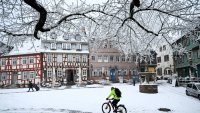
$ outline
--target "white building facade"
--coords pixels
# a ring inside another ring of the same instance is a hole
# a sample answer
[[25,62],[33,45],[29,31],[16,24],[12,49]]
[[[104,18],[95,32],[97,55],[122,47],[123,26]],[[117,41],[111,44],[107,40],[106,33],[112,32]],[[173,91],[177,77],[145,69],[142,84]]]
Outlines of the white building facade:
[[156,67],[157,76],[162,77],[165,79],[169,78],[170,77],[174,74],[174,70],[173,57],[173,52],[172,47],[168,44],[164,44],[158,48],[157,53],[157,69]]

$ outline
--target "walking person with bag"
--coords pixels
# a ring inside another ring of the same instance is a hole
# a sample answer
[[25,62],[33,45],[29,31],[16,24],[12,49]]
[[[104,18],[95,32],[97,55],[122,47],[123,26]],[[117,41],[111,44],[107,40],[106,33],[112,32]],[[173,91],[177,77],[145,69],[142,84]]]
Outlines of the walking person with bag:
[[31,88],[33,92],[34,91],[32,82],[30,80],[28,86],[29,88],[28,93],[30,90]]

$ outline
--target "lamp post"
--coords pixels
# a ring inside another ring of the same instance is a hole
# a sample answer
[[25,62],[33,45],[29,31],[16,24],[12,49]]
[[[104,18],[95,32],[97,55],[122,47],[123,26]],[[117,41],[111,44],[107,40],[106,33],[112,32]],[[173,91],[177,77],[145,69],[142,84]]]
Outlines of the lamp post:
[[191,54],[192,54],[190,50],[189,55],[189,60],[188,58],[189,62],[189,79],[191,82],[192,70],[192,58]]
[[90,78],[92,76],[93,66],[93,64],[91,64],[90,67]]

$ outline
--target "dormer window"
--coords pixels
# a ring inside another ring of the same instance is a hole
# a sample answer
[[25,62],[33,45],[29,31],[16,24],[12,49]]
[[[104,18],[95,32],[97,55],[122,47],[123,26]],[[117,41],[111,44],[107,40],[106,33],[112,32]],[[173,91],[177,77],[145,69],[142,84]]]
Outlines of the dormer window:
[[67,44],[66,43],[62,43],[62,48],[63,50],[67,49]]
[[70,40],[70,34],[65,34],[64,36],[63,34],[63,39],[66,40]]
[[49,49],[50,47],[50,43],[44,43],[44,47],[45,49]]
[[67,43],[67,50],[71,50],[72,46],[71,48],[71,43]]
[[75,37],[76,42],[77,41],[81,41],[81,35],[80,34],[76,34]]
[[57,43],[57,49],[62,49],[62,43]]
[[56,50],[56,43],[51,43],[51,48],[52,50]]
[[76,49],[77,51],[81,51],[81,44],[76,44]]
[[84,44],[83,46],[82,44],[82,50],[88,50],[88,45]]
[[76,50],[76,45],[77,44],[73,43],[71,45],[72,50]]

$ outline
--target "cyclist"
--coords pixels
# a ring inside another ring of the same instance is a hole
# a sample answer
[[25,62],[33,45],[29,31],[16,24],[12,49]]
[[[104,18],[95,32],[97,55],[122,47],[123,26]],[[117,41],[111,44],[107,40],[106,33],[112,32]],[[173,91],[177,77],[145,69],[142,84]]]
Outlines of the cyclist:
[[117,104],[120,100],[121,96],[117,96],[116,92],[114,87],[111,87],[111,91],[109,95],[106,99],[107,101],[112,95],[113,99],[112,104],[114,108],[114,112],[117,112]]

